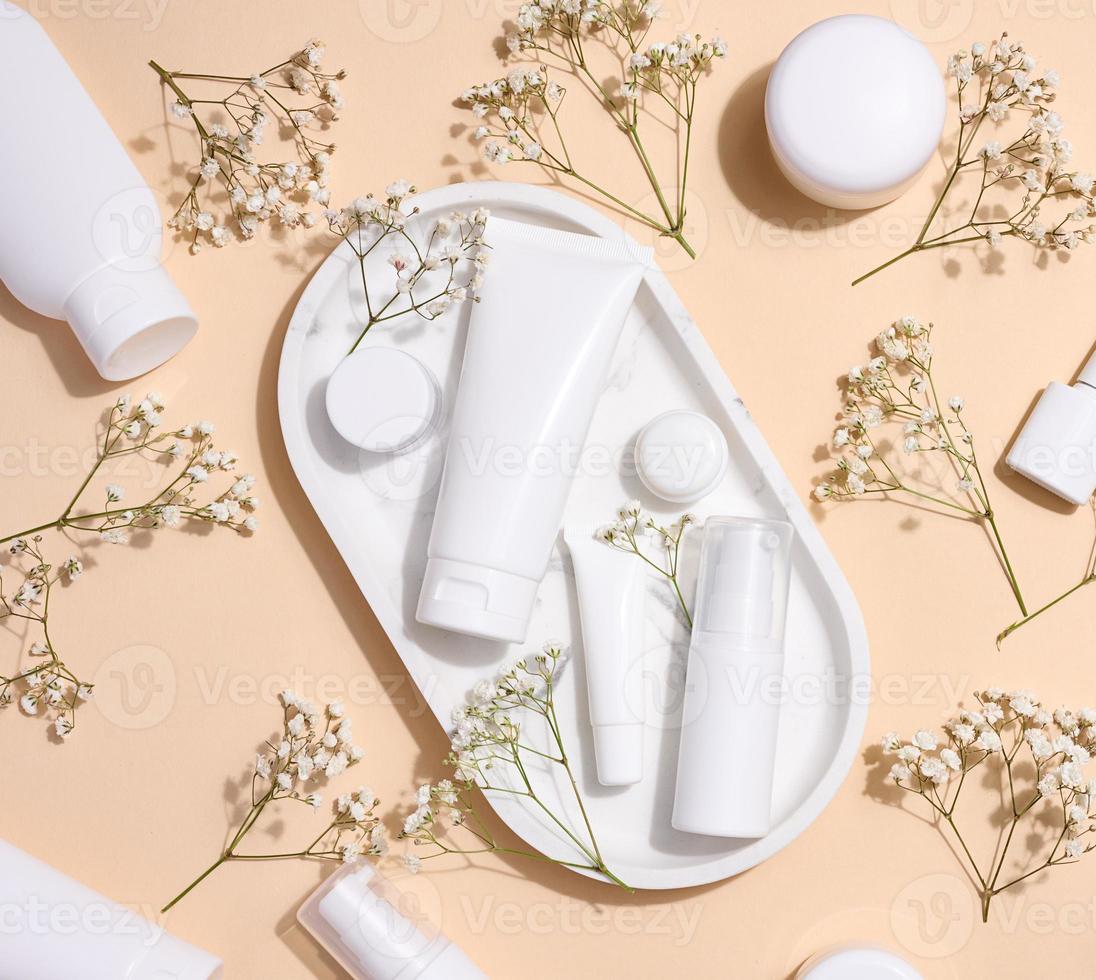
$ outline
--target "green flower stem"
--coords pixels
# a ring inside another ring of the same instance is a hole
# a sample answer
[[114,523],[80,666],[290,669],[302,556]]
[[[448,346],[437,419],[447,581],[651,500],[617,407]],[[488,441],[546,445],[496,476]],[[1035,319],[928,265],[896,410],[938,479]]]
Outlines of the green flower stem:
[[999,649],[1004,640],[1014,632],[1051,609],[1079,590],[1096,580],[1096,575],[1088,574],[1081,581],[1058,596],[1004,629],[998,635],[996,641]]
[[223,865],[231,859],[228,855],[223,855],[200,875],[189,885],[161,909],[161,913],[166,913],[177,904],[207,878]]

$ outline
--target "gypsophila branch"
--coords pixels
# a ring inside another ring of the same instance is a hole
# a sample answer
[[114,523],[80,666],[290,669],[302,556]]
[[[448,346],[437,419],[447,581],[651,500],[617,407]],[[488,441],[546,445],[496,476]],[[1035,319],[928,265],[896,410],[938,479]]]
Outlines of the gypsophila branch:
[[[956,146],[941,191],[916,240],[908,249],[852,282],[854,286],[905,258],[922,251],[968,243],[984,243],[995,250],[1006,238],[1016,239],[1042,250],[1072,250],[1083,242],[1096,241],[1094,177],[1070,166],[1074,148],[1064,136],[1061,116],[1050,108],[1059,85],[1058,72],[1041,68],[1021,44],[1009,42],[1006,33],[999,40],[958,52],[949,59],[947,73],[954,82],[959,112]],[[940,227],[940,214],[963,213],[962,221],[943,231]],[[962,188],[968,190],[968,205],[945,206]],[[992,139],[979,141],[990,126]],[[1022,130],[1012,123],[1017,116],[1023,120]]]
[[[48,619],[51,594],[62,578],[68,585],[76,581],[85,570],[82,561],[74,555],[55,571],[43,555],[43,531],[80,532],[110,544],[125,545],[134,531],[152,531],[192,524],[210,524],[246,534],[256,531],[258,499],[251,493],[256,479],[252,475],[233,476],[239,461],[234,453],[216,450],[213,440],[214,425],[206,420],[165,432],[162,421],[165,406],[159,394],[151,393],[138,402],[124,395],[106,413],[94,463],[58,518],[0,537],[0,543],[15,560],[6,577],[20,576],[20,584],[9,591],[0,575],[0,622],[25,620],[41,629],[44,638],[32,644],[29,653],[35,665],[0,677],[0,708],[17,700],[25,714],[49,717],[58,736],[66,736],[74,729],[76,707],[91,695],[91,686],[80,681],[60,658],[50,637]],[[105,477],[105,468],[134,459],[147,461],[156,477],[154,490],[137,503],[122,503],[128,492],[121,484],[105,483],[98,504],[83,505],[97,479]],[[220,474],[228,476],[227,486],[217,494],[210,491],[210,480]]]
[[15,573],[21,575],[20,585],[9,594],[5,589],[4,568],[0,562],[0,622],[22,620],[40,630],[42,638],[30,644],[27,663],[10,676],[0,675],[0,708],[7,707],[18,697],[20,709],[29,716],[41,715],[51,721],[53,735],[63,739],[75,730],[77,708],[93,696],[93,686],[79,679],[65,664],[54,645],[50,630],[49,618],[52,593],[62,582],[74,583],[83,572],[83,563],[76,557],[68,558],[60,569],[55,569],[44,559],[41,549],[42,535],[36,535],[31,538],[18,538],[9,544],[7,551],[22,567],[14,566]]
[[[472,137],[485,141],[485,158],[499,165],[513,161],[536,164],[554,176],[573,179],[662,236],[673,239],[694,259],[696,253],[684,236],[690,149],[698,83],[727,52],[726,42],[717,37],[709,41],[682,32],[672,42],[647,44],[647,37],[660,5],[650,0],[611,3],[604,0],[534,0],[519,7],[515,32],[505,38],[512,57],[536,60],[532,67],[517,66],[504,77],[467,89],[462,96],[479,122]],[[578,161],[578,151],[567,144],[560,115],[567,89],[549,75],[558,68],[581,84],[607,113],[625,138],[655,197],[657,208],[650,213],[630,204],[588,176]],[[676,138],[674,181],[660,180],[644,140],[648,128],[667,127]],[[618,74],[607,82],[591,59],[592,47],[605,46]]]
[[[500,671],[496,680],[479,682],[470,696],[469,704],[454,713],[455,730],[447,763],[454,776],[419,788],[414,811],[406,817],[400,837],[413,843],[404,858],[408,869],[417,873],[424,861],[448,854],[467,855],[489,853],[518,856],[596,873],[627,891],[633,891],[606,865],[563,741],[555,700],[555,686],[563,655],[558,644],[547,643],[543,652]],[[477,807],[481,793],[503,794],[523,800],[576,847],[576,859],[563,859],[499,843]],[[581,829],[576,829],[541,797],[529,768],[530,760],[560,768],[565,777],[581,818]],[[536,747],[529,738],[530,721],[538,719],[547,733],[546,746]],[[467,838],[467,844],[457,842],[458,835]]]
[[[164,400],[153,392],[138,402],[124,395],[106,412],[104,430],[93,465],[61,515],[54,520],[0,538],[0,545],[50,529],[89,532],[112,544],[127,544],[131,531],[181,527],[185,522],[199,522],[222,526],[241,533],[257,530],[257,520],[252,514],[259,502],[251,493],[256,479],[250,475],[232,476],[239,463],[235,453],[216,450],[213,437],[216,426],[204,420],[172,430],[163,429]],[[137,457],[163,469],[156,492],[139,504],[122,504],[126,489],[114,483],[103,487],[103,502],[89,511],[80,510],[81,501],[104,466],[127,457]],[[221,473],[231,475],[228,487],[212,497],[207,491],[210,479]]]
[[[932,324],[925,325],[911,315],[901,318],[875,339],[878,354],[863,366],[855,366],[848,374],[843,418],[831,441],[838,453],[836,473],[813,490],[818,501],[863,499],[878,494],[937,509],[988,528],[1015,599],[1024,616],[1028,611],[993,510],[976,451],[975,440],[964,419],[965,400],[956,394],[943,403],[938,395],[933,370]],[[943,463],[942,469],[954,480],[953,490],[927,481],[924,472],[935,460]]]
[[[242,76],[216,75],[167,70],[153,60],[148,63],[175,98],[170,108],[173,118],[191,122],[200,143],[201,159],[192,171],[191,182],[181,204],[167,225],[191,241],[191,251],[198,252],[205,241],[221,248],[232,239],[229,217],[244,240],[254,236],[260,224],[275,217],[286,227],[312,227],[317,216],[306,208],[311,203],[327,206],[330,158],[336,149],[333,143],[312,134],[335,122],[344,103],[339,85],[346,72],[325,73],[320,66],[326,49],[322,42],[312,41],[292,57],[261,72]],[[262,160],[257,157],[271,124],[277,135],[291,139],[296,160]],[[192,96],[193,84],[225,92],[220,98],[199,98]]]
[[[683,514],[673,523],[668,526],[660,526],[653,517],[644,513],[638,500],[633,500],[620,508],[616,522],[600,529],[597,533],[598,539],[624,553],[635,555],[646,564],[668,580],[689,629],[693,627],[693,619],[682,592],[678,576],[682,541],[687,528],[696,522],[696,517],[690,513]],[[660,558],[650,557],[642,539],[654,540],[657,548],[662,554]]]
[[363,750],[353,743],[352,726],[340,702],[334,702],[321,711],[317,706],[289,691],[282,692],[283,720],[280,736],[266,742],[266,749],[258,755],[250,781],[250,808],[216,861],[161,909],[166,913],[221,866],[235,862],[306,859],[352,862],[365,855],[381,856],[387,852],[387,837],[375,811],[380,802],[372,791],[364,787],[338,797],[333,804],[333,817],[320,834],[299,850],[255,853],[240,850],[265,813],[274,813],[282,803],[300,803],[317,812],[323,805],[323,796],[306,788],[306,784],[337,778],[363,758]]
[[[1093,830],[1095,782],[1087,779],[1083,769],[1096,742],[1096,710],[1087,707],[1076,712],[1061,708],[1051,714],[1042,707],[1031,692],[991,689],[975,693],[980,710],[964,711],[944,725],[942,735],[924,728],[907,741],[890,732],[880,740],[885,753],[898,757],[888,775],[901,790],[916,795],[930,807],[937,827],[955,837],[980,896],[983,922],[987,922],[992,898],[1047,869],[1075,862],[1095,845],[1088,839]],[[985,779],[999,778],[1006,809],[1003,837],[984,866],[973,856],[976,849],[962,834],[955,814],[966,776],[980,767],[989,770]],[[1035,850],[1035,862],[1019,866],[1015,850],[1009,851],[1022,824],[1027,834],[1042,842],[1042,850]]]
[[[906,315],[876,338],[877,356],[849,371],[842,420],[833,435],[832,445],[839,453],[836,472],[814,488],[813,495],[820,502],[870,499],[876,496],[930,509],[985,526],[1020,612],[1020,618],[997,635],[998,646],[1011,634],[1096,580],[1096,543],[1080,580],[1055,598],[1033,610],[1029,610],[991,502],[988,486],[979,461],[974,436],[965,421],[965,399],[954,394],[945,402],[939,397],[933,370],[932,324],[925,325],[913,317]],[[942,486],[941,470],[953,481],[953,488]]]
[[[364,298],[358,315],[360,332],[349,352],[353,353],[372,328],[412,313],[426,321],[436,320],[469,297],[475,302],[490,257],[483,240],[489,212],[480,207],[467,214],[456,210],[427,229],[417,227],[418,208],[404,210],[404,199],[416,190],[407,180],[396,180],[387,186],[383,202],[369,196],[357,198],[347,208],[323,212],[331,230],[345,241],[356,257]],[[375,253],[384,254],[395,275],[388,283],[370,283],[366,261]]]

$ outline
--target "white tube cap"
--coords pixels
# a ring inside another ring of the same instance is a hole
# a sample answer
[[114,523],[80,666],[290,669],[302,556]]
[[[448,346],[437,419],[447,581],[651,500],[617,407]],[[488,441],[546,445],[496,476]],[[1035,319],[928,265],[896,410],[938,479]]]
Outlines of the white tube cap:
[[[1040,398],[1006,458],[1009,467],[1042,487],[1075,505],[1085,504],[1096,490],[1096,391],[1083,381],[1072,387],[1053,381]],[[1082,375],[1082,380],[1092,368],[1088,365]]]
[[636,784],[643,779],[643,722],[600,725],[592,725],[598,780],[602,786],[619,786]]
[[417,611],[417,620],[421,623],[487,639],[519,643],[524,642],[540,581],[485,566],[438,558],[428,559]]
[[131,972],[127,974],[127,980],[220,980],[223,976],[223,964],[219,959],[167,933],[163,933]]
[[63,313],[100,375],[107,380],[120,381],[136,377],[158,367],[179,352],[197,332],[197,318],[163,266],[131,270],[109,265],[100,269],[75,289],[64,304]]
[[814,956],[797,971],[795,980],[923,980],[922,975],[905,960],[882,948],[865,947],[843,949]]
[[765,95],[765,118],[773,154],[782,172],[799,191],[822,204],[839,209],[865,209],[879,206],[899,196],[915,181],[936,150],[945,125],[947,102],[942,73],[926,46],[889,19],[865,15],[841,15],[810,26],[789,43],[772,70]]

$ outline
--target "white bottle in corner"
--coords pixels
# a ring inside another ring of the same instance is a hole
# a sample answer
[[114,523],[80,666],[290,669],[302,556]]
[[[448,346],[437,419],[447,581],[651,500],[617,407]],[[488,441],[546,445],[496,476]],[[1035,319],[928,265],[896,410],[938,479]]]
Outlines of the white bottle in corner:
[[168,934],[161,927],[116,904],[0,839],[0,980],[223,980],[223,964],[215,957]]
[[124,380],[147,372],[177,354],[198,329],[194,313],[161,264],[162,220],[155,197],[86,91],[37,21],[12,3],[0,0],[0,122],[6,135],[0,198],[0,279],[20,302],[44,316],[68,321],[99,373],[108,380]]

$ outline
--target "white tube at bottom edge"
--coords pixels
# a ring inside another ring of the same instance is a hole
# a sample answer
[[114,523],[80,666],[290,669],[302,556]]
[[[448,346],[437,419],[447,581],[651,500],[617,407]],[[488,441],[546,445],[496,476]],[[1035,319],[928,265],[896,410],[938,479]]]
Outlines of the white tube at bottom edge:
[[0,980],[216,980],[222,980],[223,966],[219,959],[165,932],[160,926],[109,900],[0,839],[0,906],[4,911],[3,932],[0,941]]

